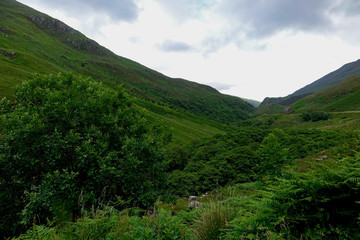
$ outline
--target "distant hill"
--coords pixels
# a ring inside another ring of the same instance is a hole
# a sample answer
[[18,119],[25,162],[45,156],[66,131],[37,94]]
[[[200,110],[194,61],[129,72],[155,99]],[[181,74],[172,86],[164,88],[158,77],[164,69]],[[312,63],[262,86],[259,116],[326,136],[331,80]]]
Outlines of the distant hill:
[[262,103],[259,101],[250,99],[242,98],[244,101],[250,104],[254,107],[256,108]]
[[315,93],[307,96],[292,105],[291,104],[291,109],[297,112],[312,111],[327,111],[331,112],[338,111],[360,111],[360,76],[356,76],[348,79],[336,85]]
[[273,104],[278,104],[284,106],[288,106],[311,94],[324,90],[330,87],[335,86],[340,83],[349,78],[355,76],[360,75],[360,60],[359,60],[346,64],[340,68],[330,73],[310,84],[304,87],[285,97],[273,98],[265,98],[263,102],[261,103],[261,107],[267,106]]
[[135,97],[154,103],[167,106],[174,109],[182,109],[197,115],[226,124],[233,124],[249,117],[254,108],[249,104],[237,97],[222,94],[211,87],[182,79],[176,79],[168,77],[131,60],[118,56],[60,21],[17,2],[13,0],[0,0],[0,97],[5,96],[12,97],[14,86],[25,80],[30,79],[35,73],[54,74],[61,72],[73,72],[106,82],[109,86],[123,84],[126,90]]

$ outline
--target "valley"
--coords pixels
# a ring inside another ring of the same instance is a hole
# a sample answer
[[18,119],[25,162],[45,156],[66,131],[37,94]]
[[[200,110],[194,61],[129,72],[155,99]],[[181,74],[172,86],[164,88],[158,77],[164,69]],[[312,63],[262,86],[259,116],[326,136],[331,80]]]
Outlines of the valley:
[[0,0],[0,136],[0,207],[2,214],[0,221],[0,235],[2,239],[230,239],[360,239],[360,61],[349,63],[309,85],[285,97],[267,98],[260,104],[256,101],[223,94],[212,87],[178,78],[171,78],[131,60],[117,55],[58,20],[12,0]]

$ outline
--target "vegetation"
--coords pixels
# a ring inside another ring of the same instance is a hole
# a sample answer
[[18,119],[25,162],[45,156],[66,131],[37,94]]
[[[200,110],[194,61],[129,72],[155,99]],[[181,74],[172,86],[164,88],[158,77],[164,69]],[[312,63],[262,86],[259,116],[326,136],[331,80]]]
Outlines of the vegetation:
[[310,113],[306,112],[301,115],[302,120],[306,122],[311,121],[315,122],[317,121],[324,120],[328,120],[330,118],[330,114],[326,112],[312,112]]
[[[180,145],[170,141],[171,133],[166,130],[166,122],[161,120],[166,108],[157,108],[158,118],[133,103],[131,99],[121,88],[109,88],[103,84],[69,74],[40,75],[16,88],[13,102],[5,99],[1,100],[1,130],[0,139],[1,189],[0,202],[3,214],[0,224],[2,236],[16,236],[20,239],[252,239],[287,239],[312,238],[355,239],[359,237],[359,189],[360,155],[355,152],[360,150],[360,137],[358,132],[308,129],[303,126],[297,129],[279,129],[271,127],[282,121],[282,115],[245,121],[241,128],[222,127],[225,134],[220,134],[186,145]],[[204,205],[197,209],[187,208],[190,201],[179,198],[190,195],[204,196],[198,199]],[[313,121],[305,124],[315,124],[328,121]]]
[[[0,205],[2,216],[0,220],[0,237],[8,239],[360,239],[360,146],[359,77],[350,78],[333,87],[308,96],[298,95],[275,101],[267,98],[251,118],[253,108],[238,98],[224,95],[209,87],[180,79],[172,79],[127,59],[119,57],[62,23],[12,0],[2,0],[0,4],[0,40],[2,44],[0,51],[0,96],[7,96],[0,103]],[[356,73],[358,62],[344,66],[346,75]],[[197,208],[190,208],[190,195],[202,204]],[[280,101],[288,103],[298,101],[289,108],[285,108]],[[330,74],[344,77],[341,71]],[[80,76],[67,73],[71,71]]]
[[109,90],[99,83],[95,83],[89,79],[78,79],[70,75],[60,75],[56,76],[38,76],[33,80],[22,85],[16,90],[14,105],[4,99],[1,103],[1,144],[0,148],[1,164],[0,180],[2,189],[1,206],[3,213],[0,227],[2,232],[12,233],[16,229],[19,221],[28,226],[34,223],[45,223],[47,218],[57,222],[67,221],[78,218],[83,210],[103,204],[134,206],[151,206],[163,192],[166,177],[164,171],[166,166],[162,147],[166,137],[159,127],[149,123],[146,119],[146,114],[133,107],[127,99],[126,95],[121,89]]

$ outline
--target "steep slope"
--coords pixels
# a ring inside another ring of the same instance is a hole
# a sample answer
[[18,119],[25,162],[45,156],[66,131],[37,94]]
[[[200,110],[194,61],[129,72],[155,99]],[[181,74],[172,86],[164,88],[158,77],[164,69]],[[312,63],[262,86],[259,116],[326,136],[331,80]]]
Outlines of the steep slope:
[[360,111],[360,76],[356,76],[348,79],[336,85],[316,93],[310,95],[306,97],[291,105],[291,109],[297,112],[310,111]]
[[360,58],[359,60],[349,63],[346,64],[340,68],[328,74],[314,82],[298,90],[292,94],[290,95],[293,96],[297,96],[301,95],[310,94],[323,90],[336,85],[351,77],[358,75],[360,75]]
[[13,0],[0,0],[0,96],[11,96],[15,85],[32,77],[34,73],[56,73],[69,71],[88,76],[112,84],[123,84],[129,93],[138,98],[176,108],[184,109],[194,114],[220,122],[230,124],[249,117],[249,113],[253,111],[253,107],[239,98],[222,94],[208,86],[181,79],[173,79],[130,60],[116,55],[60,21],[32,9]]
[[336,85],[353,76],[360,75],[360,60],[359,60],[346,64],[338,69],[330,73],[310,84],[304,87],[285,97],[273,98],[265,98],[261,105],[264,106],[272,104],[279,104],[283,106],[288,106],[305,97],[309,95],[323,90]]

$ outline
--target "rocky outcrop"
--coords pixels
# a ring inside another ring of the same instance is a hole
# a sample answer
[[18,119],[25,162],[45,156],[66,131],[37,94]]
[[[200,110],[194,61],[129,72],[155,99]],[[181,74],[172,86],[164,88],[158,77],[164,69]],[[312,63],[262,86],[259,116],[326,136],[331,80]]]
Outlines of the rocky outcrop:
[[0,49],[0,53],[6,57],[11,58],[15,58],[15,56],[16,52],[9,52],[2,49]]
[[37,15],[31,15],[27,18],[31,21],[42,30],[49,31],[53,34],[60,34],[64,42],[71,47],[82,51],[86,51],[88,53],[102,56],[106,54],[104,48],[94,41],[87,38],[83,35],[77,31],[70,27],[64,23],[56,19],[50,17]]
[[31,15],[29,16],[29,20],[36,24],[39,27],[43,29],[47,29],[51,31],[51,32],[62,33],[67,33],[71,35],[75,35],[77,32],[73,29],[64,23],[56,19],[48,17]]

